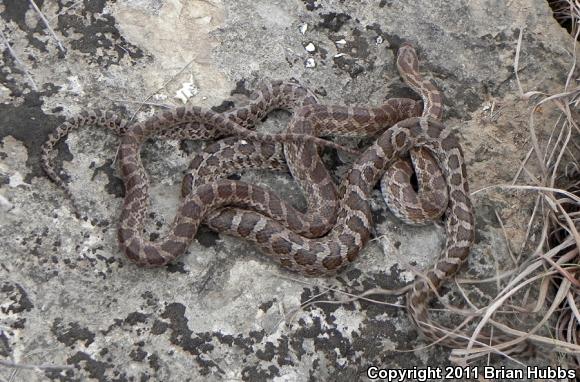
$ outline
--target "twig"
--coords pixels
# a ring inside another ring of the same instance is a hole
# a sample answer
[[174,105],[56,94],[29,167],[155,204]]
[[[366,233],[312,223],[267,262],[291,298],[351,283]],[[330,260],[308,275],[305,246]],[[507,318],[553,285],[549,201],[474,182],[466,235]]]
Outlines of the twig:
[[495,208],[494,207],[494,212],[497,219],[500,225],[504,239],[506,244],[506,248],[509,255],[513,262],[514,266],[517,266],[517,260],[513,254],[511,248],[510,241],[504,226],[503,221]]
[[49,22],[33,0],[29,0],[31,4],[35,10],[36,11],[48,30],[55,40],[61,52],[66,53],[66,49],[63,46],[53,30],[50,26]]
[[40,365],[24,364],[20,364],[4,360],[0,360],[0,365],[11,368],[41,370],[56,370],[73,369],[75,366],[67,365]]
[[518,74],[519,60],[522,41],[523,35],[523,26],[522,28],[521,26],[516,49],[516,55],[514,61],[514,73],[516,78],[516,82],[518,87],[519,95],[522,96],[524,95],[520,80]]
[[16,53],[12,48],[8,42],[7,39],[1,29],[0,31],[0,37],[2,41],[7,48],[10,54],[14,59],[21,67],[32,86],[33,90],[38,91],[38,87],[27,69],[26,65],[19,59]]
[[141,103],[141,104],[134,113],[129,120],[131,123],[135,118],[136,116],[139,112],[144,104],[150,100],[155,94],[164,89],[165,89],[166,86],[172,82],[182,73],[194,62],[196,58],[192,58],[187,64],[168,80],[159,88],[148,96]]

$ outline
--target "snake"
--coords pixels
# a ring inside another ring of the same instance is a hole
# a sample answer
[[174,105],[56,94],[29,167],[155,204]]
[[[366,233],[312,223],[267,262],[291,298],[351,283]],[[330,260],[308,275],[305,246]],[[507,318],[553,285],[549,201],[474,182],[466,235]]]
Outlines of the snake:
[[[352,131],[368,128],[372,121],[381,121],[380,114],[385,111],[360,108],[326,106],[315,103],[301,106],[293,114],[291,124],[304,126],[309,134],[292,133],[272,135],[250,132],[235,121],[208,109],[189,106],[159,113],[146,121],[128,125],[105,116],[101,122],[122,135],[119,148],[120,172],[125,188],[125,193],[118,231],[119,244],[127,257],[137,264],[150,267],[164,265],[184,254],[193,240],[200,224],[211,214],[212,227],[253,242],[265,253],[286,268],[308,275],[334,274],[356,259],[371,237],[372,218],[368,200],[372,191],[385,172],[400,158],[408,155],[414,149],[427,150],[443,173],[444,182],[448,195],[444,216],[445,221],[446,243],[441,255],[432,268],[423,276],[417,277],[407,297],[407,306],[413,320],[424,335],[435,340],[442,340],[441,328],[431,322],[426,305],[444,282],[455,275],[467,259],[475,237],[474,212],[470,198],[463,152],[456,137],[436,118],[429,115],[404,119],[380,134],[377,140],[360,155],[339,185],[336,224],[322,237],[306,237],[288,228],[274,218],[284,201],[275,194],[269,195],[267,206],[261,196],[257,186],[239,181],[218,179],[187,189],[168,234],[159,241],[148,241],[142,234],[148,203],[148,181],[140,156],[141,147],[148,138],[164,134],[169,137],[178,135],[179,127],[192,126],[203,131],[200,136],[227,134],[234,132],[236,136],[273,144],[281,142],[324,145],[339,148],[315,137],[328,133],[328,127],[344,122]],[[79,124],[74,122],[54,136],[64,136]],[[439,343],[455,346],[456,342],[448,338]],[[58,139],[52,138],[46,147],[53,146]],[[424,80],[415,78],[418,84],[428,86]],[[94,118],[88,115],[88,122],[94,122]],[[48,157],[49,148],[42,152]],[[49,177],[57,177],[54,171]]]
[[[147,138],[156,134],[159,129],[174,125],[176,120],[185,117],[205,126],[230,125],[234,123],[220,115],[190,106],[179,115],[167,111],[159,119],[133,125],[121,140],[119,151],[121,175],[126,189],[118,232],[119,243],[128,258],[142,266],[158,266],[166,264],[186,252],[204,218],[217,209],[227,206],[241,209],[226,209],[212,219],[212,224],[222,232],[227,232],[253,242],[265,253],[285,267],[308,275],[334,274],[356,259],[371,237],[372,217],[368,200],[373,189],[385,171],[399,158],[408,154],[411,149],[422,147],[430,151],[443,172],[449,198],[445,214],[446,242],[442,255],[433,268],[424,277],[418,277],[407,297],[407,305],[414,322],[426,336],[439,340],[442,335],[430,321],[426,304],[433,295],[432,285],[437,291],[448,278],[453,276],[467,259],[475,237],[474,214],[470,199],[463,153],[457,139],[436,119],[429,117],[416,117],[403,120],[387,130],[355,161],[338,188],[339,208],[336,224],[321,238],[308,238],[296,233],[269,216],[283,201],[273,193],[266,208],[249,195],[255,195],[254,185],[243,182],[222,179],[203,184],[191,190],[181,202],[168,235],[157,241],[147,240],[142,234],[148,197],[148,184],[140,155],[141,146]],[[294,112],[291,123],[301,123],[320,134],[328,121],[340,121],[344,114],[334,113],[334,108],[315,104],[304,106]],[[346,116],[352,129],[374,118],[372,113],[362,107],[356,116]],[[259,214],[245,209],[256,209]]]

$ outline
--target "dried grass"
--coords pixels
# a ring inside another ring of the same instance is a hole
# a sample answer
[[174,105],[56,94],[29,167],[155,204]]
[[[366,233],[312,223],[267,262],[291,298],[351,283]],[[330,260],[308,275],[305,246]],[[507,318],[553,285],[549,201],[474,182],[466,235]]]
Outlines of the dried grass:
[[[515,177],[512,184],[487,187],[473,193],[477,194],[492,188],[508,191],[533,192],[535,204],[531,218],[527,225],[526,239],[517,255],[510,253],[510,258],[515,261],[515,269],[502,276],[503,287],[494,299],[485,307],[480,309],[481,315],[467,347],[452,351],[452,360],[461,364],[486,356],[488,352],[481,348],[474,348],[481,331],[488,324],[513,338],[504,345],[527,342],[533,344],[538,356],[555,357],[560,366],[576,369],[580,375],[580,255],[579,251],[580,235],[580,150],[580,118],[577,111],[580,100],[580,87],[576,85],[576,43],[571,54],[571,63],[567,78],[559,92],[548,94],[533,90],[525,92],[518,75],[519,59],[522,48],[523,29],[518,39],[514,69],[520,97],[530,102],[531,106],[528,121],[530,148]],[[578,1],[569,0],[560,2],[559,17],[565,17],[571,24],[577,41],[579,33],[580,5]],[[542,108],[553,108],[557,113],[556,122],[547,138],[542,138],[540,131],[548,130],[543,126],[538,126],[535,117]],[[534,318],[534,327],[516,328],[522,323],[515,320],[523,315]],[[508,325],[495,319],[511,313],[513,317],[512,324]],[[530,240],[531,232],[539,232],[539,239]],[[533,298],[533,303],[526,302]]]

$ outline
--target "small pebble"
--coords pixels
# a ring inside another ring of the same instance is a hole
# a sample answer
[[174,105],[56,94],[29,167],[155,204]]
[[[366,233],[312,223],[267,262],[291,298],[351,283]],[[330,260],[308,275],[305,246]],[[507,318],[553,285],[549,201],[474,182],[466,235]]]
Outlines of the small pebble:
[[338,46],[343,46],[347,43],[346,42],[344,39],[340,39],[342,40],[335,41],[335,44]]
[[308,58],[305,62],[305,67],[308,68],[312,68],[316,67],[316,63],[314,59],[312,58]]
[[382,36],[378,36],[376,39],[376,44],[379,45],[383,43],[383,39]]
[[309,42],[311,43],[309,43],[305,46],[305,50],[309,52],[313,52],[317,49],[316,48],[313,43]]
[[337,53],[339,54],[334,55],[334,58],[338,58],[343,56],[346,54],[342,53]]
[[305,34],[308,28],[308,26],[305,22],[304,24],[301,24],[299,28],[300,33],[303,35]]

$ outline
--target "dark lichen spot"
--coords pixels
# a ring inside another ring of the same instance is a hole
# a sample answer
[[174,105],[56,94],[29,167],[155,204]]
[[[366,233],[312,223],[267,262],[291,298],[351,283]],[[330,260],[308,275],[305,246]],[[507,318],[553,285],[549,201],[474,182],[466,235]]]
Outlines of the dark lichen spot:
[[273,365],[268,366],[268,368],[264,369],[259,365],[250,366],[246,367],[242,370],[242,379],[246,381],[262,381],[271,380],[275,377],[280,376],[279,369]]
[[[114,365],[110,363],[103,362],[95,360],[87,353],[79,351],[67,359],[67,364],[75,365],[79,368],[88,372],[89,377],[99,381],[105,381],[109,379],[108,375],[108,370],[113,369]],[[49,369],[48,376],[54,373],[53,377],[58,380],[60,370],[53,371]],[[127,381],[124,372],[123,374],[123,378],[115,378],[119,381]]]
[[351,19],[350,15],[343,13],[330,12],[325,14],[321,14],[322,21],[318,23],[318,27],[328,30],[335,33],[339,31],[343,25],[347,23]]
[[31,311],[34,307],[27,294],[25,290],[18,284],[6,282],[3,282],[0,286],[0,292],[6,295],[1,297],[4,302],[0,308],[0,312],[4,314],[15,313],[15,314],[24,312],[25,311]]
[[227,100],[225,101],[223,101],[220,105],[214,106],[211,109],[216,112],[221,113],[225,112],[234,108],[235,106],[234,102]]
[[307,10],[309,11],[313,11],[322,7],[322,5],[320,4],[316,4],[317,2],[317,0],[302,0],[305,5]]
[[138,349],[134,349],[129,353],[129,357],[133,360],[138,362],[142,362],[147,356],[149,354],[140,347],[136,348]]
[[105,189],[109,194],[122,199],[125,195],[125,191],[123,183],[121,179],[115,175],[117,174],[116,166],[113,162],[113,159],[106,159],[102,166],[97,167],[93,165],[93,174],[90,180],[94,180],[99,173],[104,173],[108,180],[108,182],[105,187]]
[[164,268],[170,273],[175,273],[186,274],[190,273],[185,269],[185,266],[183,262],[179,261],[174,261],[170,263]]
[[267,312],[273,305],[276,300],[274,299],[267,302],[263,303],[258,307],[264,312]]
[[[0,142],[7,136],[11,136],[15,139],[23,143],[28,152],[28,156],[26,165],[31,171],[25,178],[26,183],[30,183],[33,177],[45,176],[43,171],[40,167],[40,162],[41,146],[47,138],[49,133],[53,131],[63,120],[54,116],[44,114],[42,107],[43,102],[40,98],[48,95],[41,92],[31,92],[22,96],[24,99],[23,103],[16,106],[12,104],[0,103]],[[59,144],[57,147],[59,151],[56,160],[56,170],[58,174],[60,169],[58,163],[63,160],[71,160],[72,156],[66,148]],[[2,78],[2,71],[0,71],[0,83],[5,83]]]
[[133,326],[140,323],[146,323],[148,317],[149,316],[145,314],[140,312],[132,312],[125,318],[124,322],[128,325]]
[[150,367],[154,370],[159,370],[161,366],[160,367],[159,357],[155,354],[151,354],[148,358]]
[[259,349],[261,350],[256,351],[256,357],[264,361],[270,361],[274,358],[275,352],[275,348],[273,343],[268,341],[265,345],[263,350]]
[[[99,66],[106,68],[113,64],[118,65],[125,56],[129,56],[130,60],[137,60],[144,57],[143,51],[138,47],[128,42],[118,30],[116,20],[111,14],[102,12],[102,7],[104,7],[105,1],[98,0],[87,3],[80,14],[71,14],[63,13],[58,16],[58,29],[68,40],[72,49],[86,54],[86,60],[90,63],[96,62]],[[98,13],[98,18],[88,14],[94,13],[91,8],[95,9],[94,12]],[[74,39],[69,38],[74,34]]]
[[6,336],[6,332],[2,331],[1,333],[0,331],[0,356],[5,357],[9,357],[12,352],[12,347],[10,346],[10,342],[8,341],[8,337]]
[[63,324],[62,319],[56,318],[52,326],[51,332],[55,335],[59,342],[71,347],[77,342],[84,342],[84,346],[88,346],[93,343],[96,335],[87,328],[82,327],[76,322],[71,322],[67,325]]
[[164,322],[159,320],[155,320],[150,330],[151,334],[155,335],[159,335],[165,333],[169,326],[168,324]]
[[236,86],[230,93],[231,97],[232,96],[236,94],[240,94],[245,96],[249,98],[252,93],[253,92],[246,87],[247,83],[246,79],[242,79],[236,82]]
[[197,241],[202,245],[207,248],[214,248],[217,242],[220,238],[219,234],[215,231],[211,230],[204,225],[201,225],[198,229],[196,236]]

